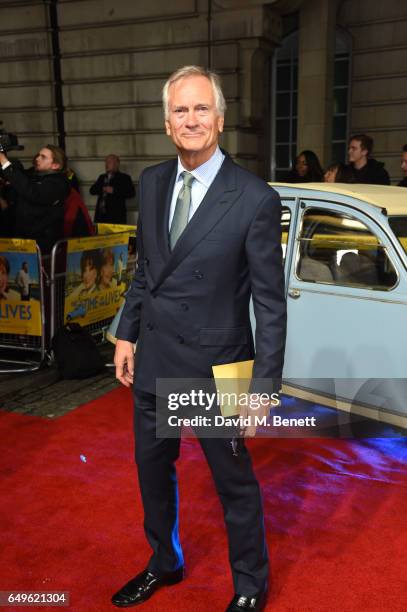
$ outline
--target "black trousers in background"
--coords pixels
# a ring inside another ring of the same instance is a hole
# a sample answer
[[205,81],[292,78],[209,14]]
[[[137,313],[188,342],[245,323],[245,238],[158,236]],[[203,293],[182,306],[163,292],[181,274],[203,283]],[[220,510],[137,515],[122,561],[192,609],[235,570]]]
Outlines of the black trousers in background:
[[[243,443],[237,457],[233,455],[230,439],[216,438],[198,438],[208,463],[223,507],[229,546],[229,558],[232,571],[235,593],[251,596],[267,587],[268,559],[265,540],[262,504],[260,489],[252,468],[250,455]],[[178,530],[178,493],[175,462],[179,456],[180,438],[156,438],[156,396],[135,390],[135,417],[136,461],[141,494],[144,508],[144,526],[146,537],[154,552],[147,567],[158,575],[176,570],[184,563]]]

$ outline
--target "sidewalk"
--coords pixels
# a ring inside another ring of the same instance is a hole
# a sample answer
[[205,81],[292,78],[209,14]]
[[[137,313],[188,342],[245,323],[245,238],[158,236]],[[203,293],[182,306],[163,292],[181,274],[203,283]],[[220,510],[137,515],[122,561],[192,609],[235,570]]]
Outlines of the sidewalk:
[[[19,413],[51,418],[57,418],[70,411],[82,404],[97,398],[118,386],[115,376],[114,367],[106,367],[105,371],[94,377],[81,380],[61,380],[55,365],[51,367],[45,367],[35,372],[12,374],[0,374],[0,386],[1,390],[0,409]],[[109,342],[99,347],[106,363],[113,363],[114,347]]]

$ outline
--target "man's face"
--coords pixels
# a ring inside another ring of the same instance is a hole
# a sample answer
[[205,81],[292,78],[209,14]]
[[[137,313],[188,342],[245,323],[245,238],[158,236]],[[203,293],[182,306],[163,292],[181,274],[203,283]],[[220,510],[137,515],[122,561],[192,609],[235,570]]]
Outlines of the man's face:
[[24,271],[27,272],[28,272],[28,264],[26,263],[24,263],[23,266],[22,265]]
[[206,77],[198,75],[181,78],[170,86],[168,103],[169,115],[165,122],[167,136],[171,137],[180,154],[185,153],[204,153],[202,163],[211,157],[217,146],[219,135],[223,130],[224,122],[224,117],[218,115],[215,105],[215,100],[212,85]]
[[407,152],[403,152],[402,154],[401,163],[401,167],[403,171],[405,176],[407,177]]
[[351,140],[348,147],[348,155],[350,163],[357,163],[363,161],[367,159],[368,151],[362,147],[360,140]]
[[47,172],[59,170],[60,168],[59,164],[54,163],[52,153],[50,149],[42,148],[34,159],[35,165],[35,169],[39,172]]
[[112,156],[108,156],[105,160],[105,168],[107,173],[115,173],[118,171],[119,167],[119,161],[116,157]]

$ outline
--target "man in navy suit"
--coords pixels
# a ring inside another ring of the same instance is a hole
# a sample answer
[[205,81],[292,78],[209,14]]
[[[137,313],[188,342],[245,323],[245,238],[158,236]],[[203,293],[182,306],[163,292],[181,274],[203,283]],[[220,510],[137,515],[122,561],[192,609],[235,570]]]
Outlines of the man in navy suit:
[[[184,563],[178,532],[176,462],[180,445],[180,438],[158,438],[156,434],[156,380],[212,378],[212,365],[254,359],[252,390],[278,390],[282,373],[286,327],[286,313],[281,246],[281,206],[278,194],[263,181],[234,163],[228,154],[219,148],[218,140],[224,126],[225,102],[217,75],[199,67],[187,65],[170,76],[163,90],[166,131],[178,149],[178,159],[147,168],[141,175],[139,185],[138,268],[128,294],[118,328],[115,360],[117,378],[126,386],[133,385],[135,398],[136,460],[145,515],[145,533],[153,552],[146,568],[112,597],[115,606],[124,607],[144,602],[161,586],[175,584],[184,578]],[[210,467],[224,511],[235,594],[227,608],[228,612],[263,609],[266,603],[268,564],[260,490],[252,469],[250,457],[243,440],[239,440],[239,452],[233,452],[230,439],[201,437],[199,441]],[[256,354],[250,325],[249,303],[251,294],[256,318]],[[133,344],[138,341],[134,359]],[[209,600],[204,605],[212,610]]]

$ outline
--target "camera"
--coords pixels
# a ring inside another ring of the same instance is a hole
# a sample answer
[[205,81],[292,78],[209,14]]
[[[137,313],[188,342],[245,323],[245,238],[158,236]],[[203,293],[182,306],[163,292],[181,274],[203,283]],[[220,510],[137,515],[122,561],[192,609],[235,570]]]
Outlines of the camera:
[[[4,153],[10,151],[19,151],[24,150],[24,146],[18,144],[18,140],[16,135],[11,133],[7,133],[4,129],[0,128],[0,152]],[[0,121],[1,126],[3,122]]]

